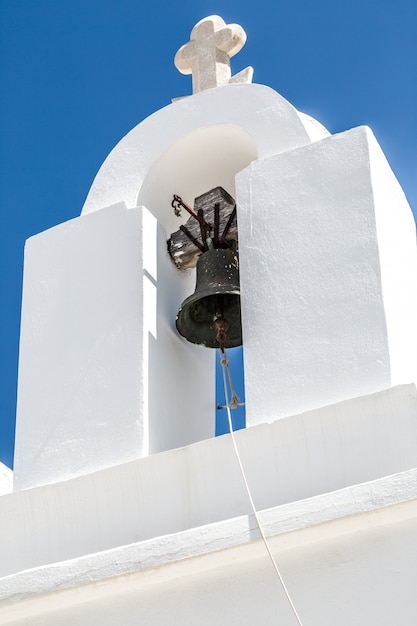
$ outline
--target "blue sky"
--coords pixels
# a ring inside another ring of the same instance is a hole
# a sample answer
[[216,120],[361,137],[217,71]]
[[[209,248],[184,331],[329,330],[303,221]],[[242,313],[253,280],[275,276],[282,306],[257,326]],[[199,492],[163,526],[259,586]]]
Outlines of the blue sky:
[[[255,67],[254,82],[270,85],[299,109],[320,120],[333,134],[365,123],[372,128],[417,215],[417,4],[414,0],[332,0],[287,0],[250,2],[246,0],[159,2],[132,0],[0,0],[0,82],[2,93],[0,108],[0,161],[1,169],[0,200],[0,460],[11,466],[13,451],[23,253],[25,238],[79,215],[92,180],[104,159],[121,137],[151,113],[170,103],[170,98],[191,93],[191,77],[180,75],[173,65],[173,57],[179,46],[188,41],[190,30],[199,19],[217,13],[227,21],[240,23],[248,34],[247,46],[231,61],[234,74],[248,65]],[[235,378],[242,377],[238,366]]]

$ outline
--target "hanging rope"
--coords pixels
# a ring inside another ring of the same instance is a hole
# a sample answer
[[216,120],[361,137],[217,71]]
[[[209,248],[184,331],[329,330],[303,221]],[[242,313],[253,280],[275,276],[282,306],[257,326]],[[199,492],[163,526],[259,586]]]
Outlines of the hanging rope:
[[[255,506],[240,456],[235,437],[232,423],[231,412],[231,408],[236,408],[233,405],[234,401],[238,403],[239,401],[233,387],[229,363],[226,353],[226,348],[222,347],[220,351],[225,398],[226,403],[224,408],[228,409],[227,410],[229,429],[235,452],[248,497],[261,537],[284,592],[299,626],[303,626],[283,579],[269,545],[261,524],[258,513]],[[229,395],[227,385],[227,378],[229,378],[229,383],[232,395],[232,399],[229,404]]]
[[231,394],[231,402],[224,406],[218,405],[217,409],[223,409],[228,407],[231,409],[235,409],[240,406],[245,406],[245,403],[240,403],[233,384],[232,376],[230,368],[230,363],[226,356],[226,349],[223,354],[221,350],[221,363],[224,369],[226,367],[227,372],[229,387]]

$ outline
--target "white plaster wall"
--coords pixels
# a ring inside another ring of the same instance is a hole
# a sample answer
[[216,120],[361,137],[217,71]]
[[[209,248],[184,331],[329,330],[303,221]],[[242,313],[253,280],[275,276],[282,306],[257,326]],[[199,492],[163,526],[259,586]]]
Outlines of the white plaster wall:
[[2,463],[0,461],[0,495],[5,495],[3,494],[9,493],[13,491],[13,474],[12,470]]
[[[181,340],[174,329],[175,315],[180,303],[195,287],[192,273],[182,274],[175,269],[166,250],[166,234],[146,208],[129,209],[121,204],[70,221],[30,239],[26,246],[20,349],[15,459],[15,489],[20,490],[73,477],[138,458],[148,453],[190,443],[214,435],[214,355]],[[185,379],[188,384],[188,395],[180,394]]]
[[310,138],[311,142],[317,141],[331,135],[328,130],[317,120],[305,113],[298,111],[298,114],[303,124],[307,131]]
[[184,201],[193,207],[195,198],[218,186],[223,187],[234,199],[236,196],[235,175],[258,157],[256,144],[249,134],[238,126],[232,124],[204,126],[187,133],[171,144],[159,157],[152,166],[144,180],[137,199],[137,204],[145,206],[155,215],[164,226],[166,232],[170,234],[178,230],[179,225],[187,221],[189,215],[184,209],[181,219],[175,215],[171,205],[174,193],[182,197]]
[[237,176],[241,295],[245,368],[246,424],[251,425],[389,387],[394,382],[417,381],[417,314],[415,288],[417,281],[415,240],[410,209],[370,130],[361,127],[254,163]]
[[371,176],[374,199],[376,209],[375,214],[382,282],[382,291],[387,329],[390,360],[391,380],[393,385],[417,379],[417,262],[416,227],[413,215],[407,200],[380,147],[369,130],[368,142],[371,167]]
[[[250,508],[230,437],[226,435],[147,457],[59,483],[6,495],[0,498],[0,577],[24,570],[183,531],[248,514]],[[256,507],[262,510],[327,494],[327,504],[316,505],[320,511],[342,508],[334,494],[338,490],[417,468],[417,393],[413,384],[385,391],[237,432],[238,445]],[[383,492],[382,502],[386,503],[391,494],[402,491],[395,482]],[[295,518],[303,517],[307,523],[311,516],[302,506]],[[376,490],[369,487],[373,500],[377,501]],[[205,542],[204,533],[198,544]]]
[[[250,545],[194,559],[142,574],[110,579],[98,585],[88,585],[63,594],[51,594],[34,602],[18,603],[5,611],[4,624],[40,626],[75,626],[89,622],[102,626],[146,624],[150,626],[164,626],[175,623],[203,626],[240,623],[249,626],[260,621],[267,626],[282,623],[289,626],[297,624],[263,546],[258,542]],[[338,522],[323,525],[317,529],[308,529],[270,539],[270,544],[292,599],[303,623],[309,626],[365,624],[369,626],[414,626],[417,609],[415,586],[417,555],[417,524],[411,518],[389,524],[384,517],[370,513],[364,516],[361,528],[357,528],[355,522],[344,532],[337,532]]]
[[[213,172],[221,172],[220,163],[227,173],[226,184],[233,186],[232,176],[248,163],[241,163],[247,158],[263,158],[310,143],[321,133],[317,130],[313,131],[311,120],[303,114],[299,114],[292,105],[272,89],[261,85],[243,84],[213,89],[182,99],[154,113],[129,132],[109,154],[96,176],[82,210],[83,214],[123,201],[129,206],[134,206],[137,202],[143,184],[148,175],[162,155],[172,154],[171,165],[179,174],[180,189],[169,188],[170,179],[166,180],[164,176],[158,178],[157,185],[163,189],[162,195],[172,198],[172,193],[178,193],[191,203],[197,190],[197,196],[222,182],[213,184]],[[151,205],[146,204],[164,227],[170,233],[169,220],[173,220],[169,204],[155,202]],[[151,189],[143,192],[148,200],[155,182],[152,178]],[[214,150],[213,141],[218,141],[218,151]],[[205,148],[207,142],[207,156],[200,154]],[[153,192],[160,196],[161,190],[154,188]],[[229,142],[226,156],[224,145]],[[323,129],[322,137],[328,132]],[[197,173],[195,161],[199,165]]]

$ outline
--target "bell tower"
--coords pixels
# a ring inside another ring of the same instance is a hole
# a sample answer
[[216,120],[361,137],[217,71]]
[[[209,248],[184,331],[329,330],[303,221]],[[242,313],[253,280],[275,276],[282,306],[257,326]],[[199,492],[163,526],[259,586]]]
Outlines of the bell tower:
[[[171,205],[174,193],[190,205],[209,190],[222,187],[234,200],[238,193],[235,176],[253,162],[311,143],[311,124],[287,102],[270,88],[251,84],[251,69],[230,78],[230,57],[246,40],[242,28],[224,24],[220,17],[209,17],[192,30],[191,41],[177,53],[176,62],[182,69],[189,54],[189,71],[193,72],[194,95],[177,100],[144,120],[117,144],[104,162],[91,187],[80,217],[33,237],[26,243],[20,354],[15,465],[15,490],[73,477],[214,436],[215,380],[215,353],[185,341],[176,330],[175,321],[180,305],[194,292],[195,269],[178,270],[167,251],[167,240],[189,216],[186,212],[178,219]],[[219,58],[218,46],[226,48]],[[214,80],[219,88],[210,88]]]
[[[362,127],[333,136],[266,86],[251,84],[252,68],[231,77],[230,58],[245,42],[244,30],[213,15],[197,24],[188,43],[179,50],[174,60],[179,70],[192,73],[194,96],[179,99],[141,122],[109,154],[93,182],[80,217],[31,238],[26,244],[17,415],[15,486],[16,490],[73,477],[214,436],[214,351],[202,348],[204,336],[185,341],[195,307],[195,261],[180,269],[177,231],[190,234],[193,221],[203,249],[229,247],[233,239],[220,241],[221,197],[209,201],[211,229],[185,211],[179,216],[172,204],[174,196],[199,214],[206,193],[221,188],[236,204],[239,256],[241,323],[231,345],[244,344],[246,419],[249,426],[416,380],[417,300],[413,287],[417,272],[412,216],[403,194],[370,130]],[[225,316],[217,304],[211,304],[212,331],[225,333]],[[226,261],[221,253],[210,252],[225,265],[236,266],[236,255]],[[235,320],[237,288],[229,294]],[[237,281],[236,272],[223,280]]]
[[[416,612],[417,514],[417,258],[414,223],[408,203],[371,130],[361,126],[333,136],[271,89],[251,82],[251,67],[232,77],[230,59],[246,41],[243,29],[214,15],[199,22],[174,59],[179,70],[192,75],[193,95],[179,99],[145,119],[117,144],[99,169],[79,217],[33,237],[26,243],[20,352],[14,493],[0,496],[0,601],[4,623],[39,626],[148,625],[264,624],[414,626]],[[244,349],[247,429],[214,438],[214,355],[242,342]]]
[[[215,16],[201,21],[192,31],[190,41],[178,51],[175,62],[181,71],[192,73],[194,95],[176,101],[147,118],[120,141],[105,160],[90,189],[80,217],[31,238],[26,244],[19,373],[15,473],[16,490],[69,478],[212,437],[214,433],[214,353],[182,338],[195,283],[195,269],[178,269],[166,248],[180,227],[187,230],[188,212],[179,217],[171,205],[175,194],[191,207],[210,190],[221,188],[235,201],[239,236],[240,302],[245,364],[246,421],[249,426],[416,380],[417,298],[413,289],[417,268],[411,211],[371,131],[362,127],[333,136],[266,86],[250,84],[252,69],[231,77],[230,58],[245,42],[244,30]],[[220,310],[214,312],[212,327],[224,324]],[[210,220],[214,226],[216,198],[212,199]]]

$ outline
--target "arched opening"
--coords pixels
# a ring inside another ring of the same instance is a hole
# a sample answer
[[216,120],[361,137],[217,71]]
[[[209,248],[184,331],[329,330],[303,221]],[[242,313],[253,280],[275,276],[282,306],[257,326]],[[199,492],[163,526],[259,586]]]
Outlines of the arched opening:
[[[167,238],[189,217],[186,213],[180,218],[175,215],[171,205],[174,193],[180,195],[187,204],[193,206],[195,198],[216,187],[221,186],[236,200],[235,175],[258,158],[258,150],[251,136],[239,126],[227,124],[201,127],[186,134],[177,140],[163,152],[150,169],[138,194],[137,204],[144,206],[153,213],[166,232]],[[243,352],[241,347],[228,351],[233,373],[234,382],[238,393],[242,399],[244,394],[243,385]],[[224,395],[219,360],[216,355],[216,405],[224,405]],[[226,410],[216,410],[216,434],[221,434],[228,431]],[[240,407],[233,412],[234,429],[244,427],[245,423],[244,407]]]
[[182,197],[186,203],[192,206],[195,198],[217,186],[223,187],[232,197],[236,198],[235,183],[235,175],[259,157],[257,147],[250,135],[239,126],[228,124],[201,127],[182,136],[167,148],[155,162],[144,180],[137,198],[137,205],[146,206],[164,227],[168,236],[179,228],[180,223],[186,221],[187,215],[182,221],[174,215],[171,204],[174,193]]

